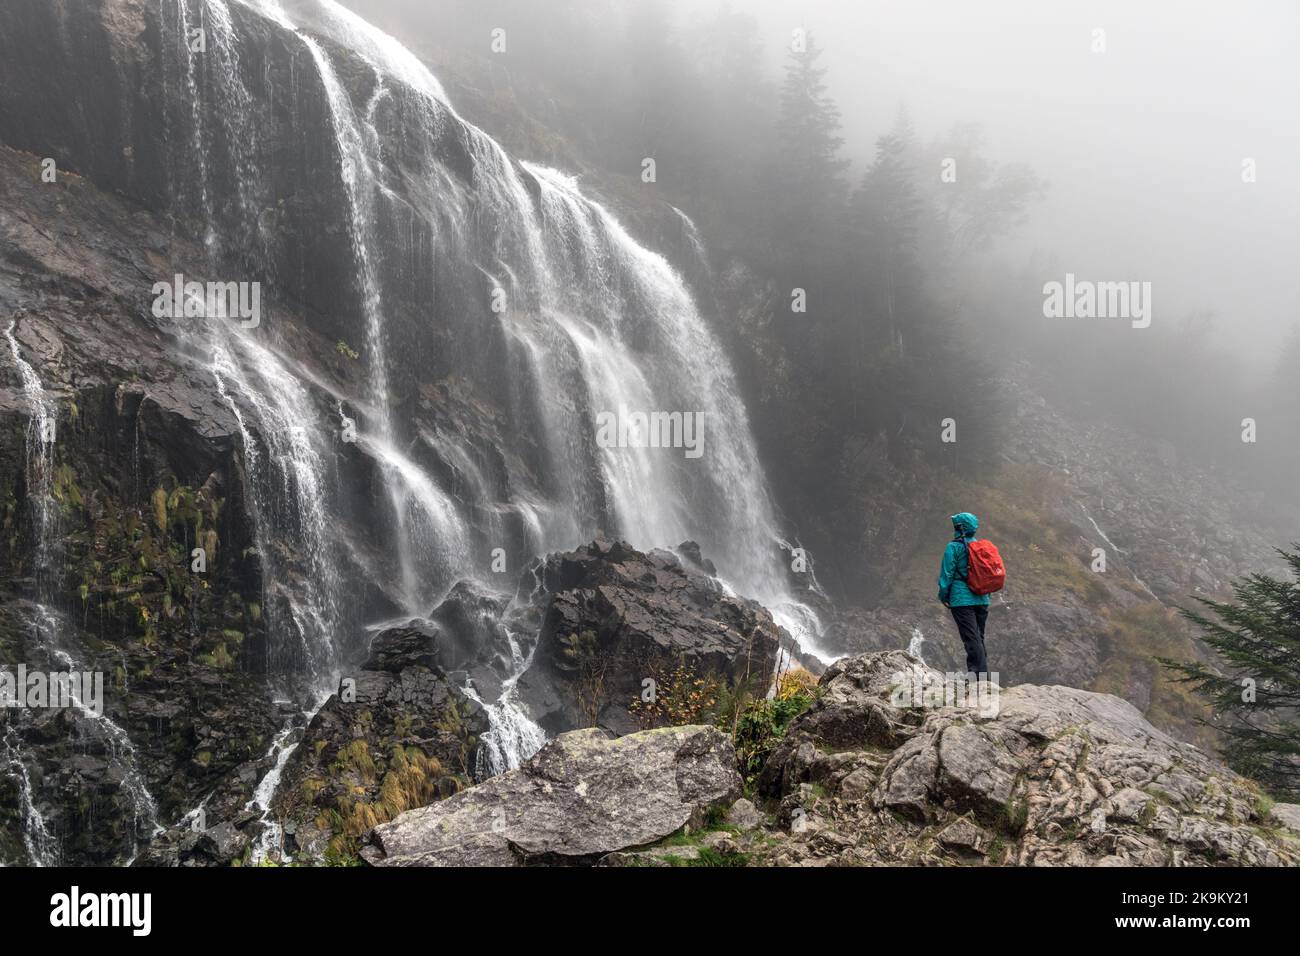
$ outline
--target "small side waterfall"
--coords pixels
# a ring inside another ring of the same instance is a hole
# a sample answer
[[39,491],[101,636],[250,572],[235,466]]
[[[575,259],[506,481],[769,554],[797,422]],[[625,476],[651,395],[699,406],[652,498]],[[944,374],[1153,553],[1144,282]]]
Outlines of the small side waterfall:
[[[516,695],[517,682],[530,666],[537,645],[533,634],[522,634],[510,625],[511,613],[520,603],[521,596],[518,591],[502,615],[510,654],[509,675],[503,682],[501,693],[495,703],[484,703],[471,683],[463,689],[467,696],[484,706],[488,716],[490,728],[481,741],[476,760],[475,774],[479,779],[499,774],[518,767],[545,744],[546,735],[540,726],[529,717]],[[530,603],[543,589],[539,565],[533,565],[533,587],[525,600]]]
[[54,467],[53,453],[57,424],[57,408],[47,395],[38,375],[24,358],[15,335],[17,320],[13,319],[6,328],[5,334],[13,361],[18,370],[23,390],[30,411],[26,436],[26,476],[29,506],[34,510],[37,552],[35,556],[36,589],[39,596],[48,588],[44,578],[51,563],[50,550],[54,543],[56,506],[51,493]]
[[29,864],[40,867],[57,865],[59,861],[57,840],[49,830],[44,817],[36,803],[36,797],[29,772],[24,762],[24,745],[11,722],[0,740],[0,770],[16,781],[18,787],[19,807],[23,829],[23,840]]
[[[26,435],[26,479],[29,505],[32,509],[35,541],[34,594],[28,619],[23,622],[29,638],[27,654],[39,656],[30,662],[49,672],[85,672],[90,669],[63,643],[61,636],[76,631],[52,606],[57,595],[54,575],[58,533],[57,506],[52,489],[58,406],[48,395],[35,369],[24,358],[15,334],[16,319],[4,332],[29,406],[29,422]],[[121,788],[132,809],[133,860],[141,841],[158,831],[158,808],[139,767],[138,754],[125,729],[76,695],[74,686],[68,686],[70,702],[77,717],[72,729],[79,746],[98,748],[121,775]],[[27,767],[30,750],[23,744],[23,728],[33,717],[21,710],[9,719],[4,738],[5,769],[18,779],[24,824],[24,842],[33,865],[46,865],[58,858],[57,839],[49,830]]]
[[907,652],[915,657],[924,663],[923,645],[926,639],[923,633],[919,627],[913,627],[908,645]]
[[371,205],[376,185],[368,157],[365,137],[360,129],[350,101],[344,92],[327,55],[311,36],[298,35],[310,53],[327,96],[333,133],[337,142],[341,164],[340,171],[348,206],[348,233],[355,261],[364,312],[364,329],[369,379],[369,389],[374,411],[374,425],[382,441],[390,435],[388,380],[385,359],[385,343],[382,306],[368,239],[373,213]]
[[[140,769],[137,751],[126,730],[105,714],[97,713],[86,701],[71,693],[71,704],[81,719],[77,724],[78,733],[95,740],[105,751],[109,762],[120,769],[123,788],[132,808],[134,845],[131,860],[138,852],[141,839],[146,839],[159,831],[158,808]],[[36,605],[32,626],[55,665],[50,669],[69,673],[89,671],[85,663],[57,645],[54,636],[65,625],[58,615],[41,605]]]
[[267,755],[273,759],[271,768],[258,783],[251,798],[245,805],[245,811],[260,811],[261,830],[252,848],[251,862],[255,865],[281,852],[282,826],[272,817],[271,804],[278,791],[285,768],[301,740],[303,731],[329,698],[330,693],[323,693],[317,699],[314,705],[300,714],[288,719],[273,740]]

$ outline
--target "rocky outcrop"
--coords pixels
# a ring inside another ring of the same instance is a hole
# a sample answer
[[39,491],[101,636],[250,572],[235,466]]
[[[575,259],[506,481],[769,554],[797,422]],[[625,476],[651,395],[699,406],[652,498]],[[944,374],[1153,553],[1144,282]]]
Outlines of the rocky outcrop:
[[477,740],[489,727],[482,707],[463,693],[464,675],[449,676],[439,664],[450,642],[425,625],[414,623],[385,629],[374,636],[367,660],[342,674],[338,690],[323,703],[307,723],[291,710],[279,747],[288,752],[268,813],[254,807],[206,806],[199,822],[189,819],[155,837],[141,862],[150,865],[228,865],[249,860],[255,846],[277,860],[291,859],[301,864],[355,862],[359,840],[370,828],[405,811],[449,796],[471,784]]
[[531,573],[539,583],[532,606],[541,623],[532,665],[518,682],[518,693],[540,725],[550,734],[595,725],[623,734],[663,722],[671,707],[689,708],[695,681],[764,690],[774,671],[783,635],[768,611],[753,601],[730,594],[712,575],[712,567],[692,542],[685,543],[675,552],[656,550],[643,554],[622,542],[597,541],[574,551],[546,557]]
[[316,712],[287,766],[272,809],[274,818],[286,820],[283,852],[299,861],[351,859],[355,854],[358,838],[371,827],[402,812],[450,796],[472,783],[475,750],[489,723],[481,706],[462,692],[463,680],[453,680],[438,662],[448,641],[424,628],[407,626],[388,629],[374,636],[369,658],[358,670],[342,675],[340,689]]
[[527,764],[432,806],[411,811],[373,830],[373,845],[362,851],[365,859],[377,866],[499,866],[592,863],[611,853],[652,843],[692,825],[700,826],[712,808],[723,806],[738,794],[741,785],[730,740],[714,727],[685,726],[650,730],[614,739],[596,728],[570,732],[548,743]]
[[1255,786],[1194,748],[1154,728],[1133,706],[1117,697],[1058,686],[1023,685],[999,691],[992,687],[971,706],[943,705],[941,694],[926,706],[926,688],[943,688],[943,676],[901,651],[843,659],[822,675],[822,698],[792,726],[760,777],[760,790],[778,803],[786,834],[775,847],[761,848],[760,859],[780,864],[856,864],[1181,865],[1300,865],[1300,845]]

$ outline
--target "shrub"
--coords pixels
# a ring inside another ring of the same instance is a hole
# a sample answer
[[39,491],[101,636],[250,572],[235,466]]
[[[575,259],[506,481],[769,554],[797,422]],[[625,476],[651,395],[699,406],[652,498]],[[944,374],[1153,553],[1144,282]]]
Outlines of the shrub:
[[811,674],[800,668],[781,675],[777,681],[776,692],[772,697],[753,701],[733,718],[732,726],[723,728],[732,731],[738,766],[748,788],[758,776],[772,751],[784,736],[793,720],[806,711],[816,700],[818,691]]

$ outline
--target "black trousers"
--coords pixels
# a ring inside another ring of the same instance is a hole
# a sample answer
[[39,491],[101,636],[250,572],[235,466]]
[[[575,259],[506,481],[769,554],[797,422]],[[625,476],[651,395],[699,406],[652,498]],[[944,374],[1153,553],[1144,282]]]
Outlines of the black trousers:
[[985,606],[963,606],[950,608],[951,613],[958,626],[960,636],[966,651],[966,668],[968,673],[983,675],[988,674],[988,667],[984,639],[985,627],[989,609]]

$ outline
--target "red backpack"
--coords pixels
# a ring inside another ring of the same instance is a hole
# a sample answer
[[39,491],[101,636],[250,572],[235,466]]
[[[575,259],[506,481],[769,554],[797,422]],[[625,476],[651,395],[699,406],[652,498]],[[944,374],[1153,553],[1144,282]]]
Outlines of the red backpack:
[[971,592],[977,595],[987,595],[1000,590],[1005,586],[1006,572],[1002,559],[995,545],[989,540],[972,540],[967,543],[968,570],[966,577],[966,583]]

